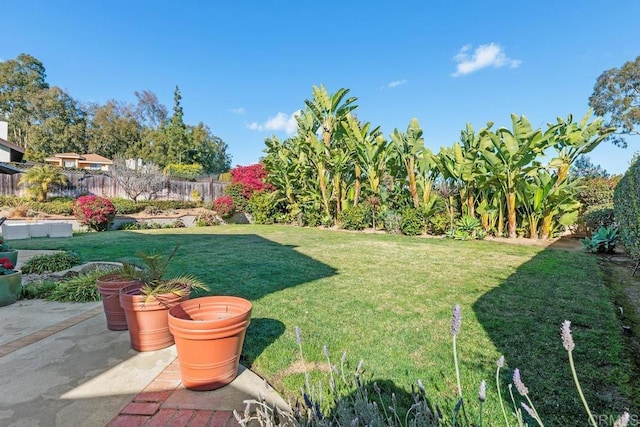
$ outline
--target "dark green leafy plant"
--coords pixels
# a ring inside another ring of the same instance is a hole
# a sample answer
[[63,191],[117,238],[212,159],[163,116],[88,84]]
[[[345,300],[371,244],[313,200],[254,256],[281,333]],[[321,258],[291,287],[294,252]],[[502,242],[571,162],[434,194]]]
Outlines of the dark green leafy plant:
[[458,240],[477,239],[483,239],[485,235],[480,222],[477,218],[467,215],[465,215],[457,221],[455,227],[452,231],[448,236]]
[[634,160],[634,161],[621,180],[619,181],[614,190],[614,213],[619,229],[620,239],[625,248],[634,259],[640,260],[640,156]]
[[406,208],[401,211],[401,223],[400,227],[403,234],[410,236],[414,236],[422,234],[424,231],[424,223],[423,219],[419,210],[414,208]]
[[595,205],[587,209],[583,215],[582,219],[585,226],[590,230],[596,230],[602,227],[608,227],[615,224],[614,212],[612,203],[608,204],[602,205]]
[[611,226],[609,227],[601,227],[593,234],[591,238],[586,238],[581,241],[583,249],[595,253],[613,253],[619,237],[617,228]]
[[66,270],[82,263],[82,260],[77,253],[64,251],[51,254],[39,255],[35,256],[26,262],[21,268],[22,274],[40,274],[48,272],[56,272]]

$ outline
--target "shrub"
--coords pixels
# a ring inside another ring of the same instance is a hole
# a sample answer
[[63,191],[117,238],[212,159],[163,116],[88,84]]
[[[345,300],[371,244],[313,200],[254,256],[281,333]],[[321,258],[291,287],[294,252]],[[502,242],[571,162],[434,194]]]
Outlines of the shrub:
[[214,200],[212,206],[214,211],[221,217],[225,219],[229,218],[234,215],[235,209],[234,202],[232,198],[228,195],[224,195],[219,197]]
[[614,225],[615,221],[614,216],[613,204],[599,205],[595,205],[588,208],[582,216],[582,221],[589,230],[597,230],[601,227],[608,227]]
[[359,204],[359,205],[346,208],[338,215],[338,220],[343,228],[349,230],[362,230],[371,226],[372,214],[370,206]]
[[194,222],[196,227],[213,226],[218,225],[221,223],[220,219],[214,212],[210,211],[205,211],[203,210]]
[[445,212],[437,212],[429,218],[427,229],[428,233],[434,235],[443,235],[447,232],[450,227],[450,216]]
[[467,215],[465,215],[457,221],[455,227],[450,234],[450,238],[451,237],[458,240],[466,240],[470,238],[474,238],[483,239],[485,235],[480,222],[477,218]]
[[164,174],[175,178],[193,181],[203,174],[204,170],[201,164],[168,164],[164,169]]
[[275,200],[275,193],[263,192],[255,192],[248,201],[247,206],[248,212],[252,215],[254,224],[273,224],[276,220],[276,214],[278,214],[277,206]]
[[127,215],[137,213],[142,211],[147,206],[146,202],[137,202],[130,199],[120,198],[111,198],[110,200],[114,206],[118,215]]
[[232,184],[238,184],[242,186],[242,190],[243,196],[248,200],[254,192],[259,192],[265,190],[272,190],[274,189],[265,182],[268,174],[261,162],[250,166],[237,166],[230,171],[232,178]]
[[603,177],[594,178],[585,180],[583,184],[583,188],[576,194],[576,198],[581,202],[585,210],[593,206],[602,205],[613,204],[614,191],[615,187],[622,177],[618,176],[614,176],[605,178]]
[[52,254],[38,255],[33,257],[24,264],[21,268],[22,273],[27,274],[40,274],[48,272],[56,272],[66,270],[82,263],[82,261],[78,254],[71,252],[58,252]]
[[225,187],[224,193],[232,198],[236,212],[246,212],[247,208],[248,198],[244,194],[244,187],[240,184],[230,184]]
[[80,223],[96,231],[104,231],[108,230],[115,217],[115,208],[109,199],[92,195],[79,197],[74,203],[73,208],[74,214]]
[[402,216],[397,212],[393,210],[387,210],[383,215],[383,226],[385,231],[389,233],[396,234],[401,234],[401,226]]
[[197,208],[197,203],[192,201],[174,200],[151,200],[144,203],[148,206],[153,206],[161,210],[189,209]]
[[302,213],[302,225],[313,227],[319,227],[322,223],[322,213],[316,210],[304,210]]
[[401,221],[400,228],[403,234],[410,236],[421,235],[424,231],[424,222],[420,211],[414,208],[406,208],[401,211]]
[[55,282],[49,281],[39,281],[26,284],[22,287],[20,299],[45,299],[51,295],[57,285]]
[[95,270],[95,271],[68,278],[56,284],[51,293],[46,296],[46,300],[64,302],[86,302],[99,301],[101,298],[96,285],[96,279],[106,274],[104,270]]
[[614,215],[619,228],[619,238],[625,248],[633,258],[640,259],[640,156],[633,161],[633,162],[625,174],[615,187],[614,194]]
[[50,199],[46,202],[35,202],[35,201],[30,204],[31,209],[41,212],[53,215],[63,215],[65,216],[73,214],[73,199],[69,198],[62,197]]

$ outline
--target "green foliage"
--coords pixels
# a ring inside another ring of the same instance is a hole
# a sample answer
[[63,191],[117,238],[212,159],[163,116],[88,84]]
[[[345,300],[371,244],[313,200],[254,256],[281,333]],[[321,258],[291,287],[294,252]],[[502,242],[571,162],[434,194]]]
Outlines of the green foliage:
[[620,240],[622,244],[630,255],[635,259],[640,259],[640,158],[636,158],[620,181],[616,186],[614,192],[614,215],[619,228]]
[[99,301],[101,298],[96,285],[97,278],[107,274],[104,270],[95,270],[95,271],[68,278],[58,282],[53,290],[46,296],[46,300],[64,302],[84,302]]
[[124,222],[119,225],[118,230],[138,230],[161,229],[182,228],[186,227],[185,226],[184,222],[180,219],[175,220],[175,221],[163,224],[153,221],[138,221]]
[[433,214],[429,219],[427,230],[429,234],[436,235],[444,235],[449,229],[451,225],[450,215],[443,211],[440,211]]
[[588,208],[582,216],[582,221],[589,230],[597,230],[601,227],[608,227],[614,225],[615,223],[613,203],[601,205],[594,205]]
[[410,236],[422,235],[425,231],[425,224],[424,219],[422,213],[419,209],[413,208],[405,208],[400,212],[401,217],[401,221],[400,228],[403,234]]
[[64,251],[51,254],[39,255],[33,257],[24,264],[21,269],[22,273],[27,274],[40,274],[48,272],[56,272],[66,270],[82,263],[81,259],[77,253]]
[[52,281],[38,281],[23,285],[20,298],[23,299],[47,299],[53,292],[57,286],[57,283]]
[[602,73],[598,78],[594,87],[594,91],[589,100],[590,105],[598,116],[608,116],[610,120],[607,126],[613,126],[618,128],[618,134],[611,136],[612,142],[626,148],[626,141],[620,135],[637,133],[636,127],[640,124],[640,94],[637,89],[640,84],[640,55],[634,60],[626,62],[619,68],[612,68]]
[[464,215],[457,221],[454,228],[450,234],[453,238],[457,240],[478,239],[483,239],[485,235],[480,222],[477,218],[468,215]]
[[41,212],[52,215],[56,215],[67,216],[73,215],[73,203],[74,199],[65,197],[59,197],[50,199],[45,202],[40,202],[32,201],[30,204],[30,208],[36,211]]
[[613,253],[619,237],[617,228],[612,226],[608,227],[599,227],[596,232],[592,234],[592,238],[586,238],[581,241],[583,249],[595,253]]
[[401,229],[402,219],[402,215],[396,211],[392,210],[387,210],[382,214],[383,224],[384,230],[389,233],[395,234],[399,234],[403,231]]
[[143,211],[146,206],[147,206],[145,202],[137,202],[130,199],[120,198],[114,198],[116,197],[110,199],[114,206],[118,215],[127,215],[137,213]]
[[50,165],[45,165],[43,166],[34,166],[27,170],[20,178],[19,185],[26,185],[27,191],[36,201],[41,202],[46,201],[48,193],[53,187],[65,185],[68,181],[67,177],[61,169]]
[[168,175],[174,178],[187,180],[191,181],[195,181],[198,177],[202,175],[204,171],[202,165],[198,164],[178,164],[173,163],[166,165],[163,171],[165,175]]
[[277,204],[275,198],[275,193],[269,192],[254,192],[248,201],[247,206],[247,210],[252,216],[254,224],[273,224],[278,213]]
[[234,184],[230,184],[225,187],[224,193],[230,196],[233,200],[234,205],[237,212],[246,212],[247,208],[248,199],[245,195],[245,190],[243,185],[239,183]]
[[338,220],[342,228],[349,230],[362,230],[371,227],[372,223],[372,215],[371,206],[363,203],[356,206],[352,206],[345,209],[338,215]]
[[323,214],[316,210],[306,210],[302,212],[302,225],[313,227],[317,227],[322,224],[322,220]]
[[143,202],[145,206],[151,206],[163,211],[169,210],[184,209],[192,209],[197,207],[198,205],[197,203],[192,201],[174,200],[161,200],[157,199],[155,200],[151,200]]
[[613,200],[614,188],[620,180],[622,176],[615,176],[611,177],[601,177],[584,180],[576,195],[577,200],[581,202],[585,211],[592,207],[592,206],[613,204]]
[[221,224],[221,220],[213,211],[207,210],[203,210],[196,219],[194,223],[196,227],[214,226]]

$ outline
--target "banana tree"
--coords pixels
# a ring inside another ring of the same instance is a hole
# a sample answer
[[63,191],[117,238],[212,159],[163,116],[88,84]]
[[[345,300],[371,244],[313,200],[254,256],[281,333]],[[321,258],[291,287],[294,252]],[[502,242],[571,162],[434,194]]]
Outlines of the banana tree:
[[404,169],[408,183],[409,189],[415,209],[419,206],[420,202],[417,189],[416,178],[416,163],[424,149],[424,139],[422,136],[423,132],[417,119],[413,118],[410,123],[406,132],[400,132],[396,128],[391,136],[393,151],[396,157]]
[[544,133],[539,129],[534,130],[526,116],[511,115],[512,130],[502,127],[495,132],[491,131],[492,123],[488,124],[487,128],[482,130],[481,137],[486,138],[491,145],[482,143],[484,148],[481,152],[481,156],[486,160],[487,169],[501,185],[506,197],[507,219],[508,234],[510,238],[516,238],[516,227],[517,183],[533,168],[532,163],[537,157],[543,155],[545,150],[555,144],[555,135],[558,125],[550,126]]
[[368,181],[369,189],[374,195],[378,195],[380,180],[386,166],[388,145],[381,135],[380,126],[370,130],[371,124],[368,122],[362,124],[354,117],[350,113],[342,123],[342,125],[345,131],[347,144],[354,155],[354,163],[353,167],[354,179],[354,191],[353,202],[354,206],[358,204],[360,198],[363,176]]
[[[314,146],[314,153],[318,155],[312,136],[319,136],[324,149],[324,160],[317,159],[315,166],[323,171],[322,175],[327,175],[332,184],[332,191],[329,195],[326,181],[328,177],[318,178],[325,181],[321,187],[325,193],[322,197],[326,215],[330,215],[329,196],[336,201],[336,214],[341,211],[344,190],[347,185],[341,180],[345,175],[343,169],[337,170],[331,169],[331,165],[342,168],[345,164],[341,161],[346,155],[346,147],[341,147],[343,128],[341,124],[352,111],[358,107],[354,104],[357,98],[353,97],[345,98],[350,89],[341,88],[331,96],[322,84],[320,87],[314,86],[312,100],[305,99],[306,110],[304,114],[306,117],[305,122],[312,118],[312,121],[306,130],[309,143]],[[300,131],[300,118],[298,118],[299,130]]]
[[589,153],[595,148],[609,135],[615,131],[615,127],[604,128],[604,119],[598,118],[589,124],[588,122],[592,114],[591,109],[585,115],[579,123],[573,122],[573,116],[570,114],[567,119],[557,118],[557,138],[554,147],[557,152],[557,156],[551,160],[550,166],[556,169],[558,178],[557,185],[561,184],[566,180],[571,166],[576,159],[581,155]]
[[416,184],[421,196],[421,202],[423,206],[427,206],[433,203],[434,194],[432,194],[433,184],[440,172],[436,158],[430,149],[426,148],[420,152],[416,165],[417,172],[416,177]]

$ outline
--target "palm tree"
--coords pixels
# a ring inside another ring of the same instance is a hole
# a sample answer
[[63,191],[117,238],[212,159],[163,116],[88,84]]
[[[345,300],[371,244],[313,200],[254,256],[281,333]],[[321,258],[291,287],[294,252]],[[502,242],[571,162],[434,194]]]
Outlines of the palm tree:
[[48,193],[53,186],[60,185],[66,185],[68,181],[67,177],[60,168],[47,165],[31,167],[20,179],[18,184],[21,185],[25,184],[27,187],[27,192],[37,200],[37,201],[42,202],[46,201]]

